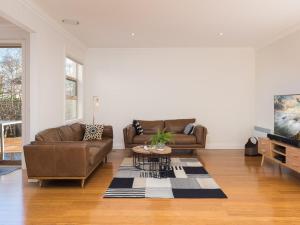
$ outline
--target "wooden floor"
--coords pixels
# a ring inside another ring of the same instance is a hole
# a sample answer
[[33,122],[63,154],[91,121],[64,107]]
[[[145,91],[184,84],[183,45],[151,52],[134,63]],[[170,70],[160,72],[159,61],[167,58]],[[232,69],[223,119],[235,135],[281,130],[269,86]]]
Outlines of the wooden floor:
[[268,162],[260,168],[260,157],[244,157],[241,150],[208,150],[196,153],[209,172],[228,196],[228,199],[104,199],[100,196],[105,192],[125,153],[119,150],[112,153],[107,164],[98,168],[88,181],[84,189],[80,189],[80,183],[76,181],[64,182],[49,182],[46,187],[41,188],[35,183],[27,183],[26,173],[19,170],[9,175],[0,177],[0,225],[23,224],[42,225],[47,224],[51,225],[56,224],[63,225],[70,224],[103,224],[108,225],[112,224],[133,225],[137,224],[158,225],[162,224],[177,225],[212,225],[219,224],[242,225],[259,225],[284,224],[293,225],[300,224],[300,176],[289,170],[283,169],[281,174],[278,166]]

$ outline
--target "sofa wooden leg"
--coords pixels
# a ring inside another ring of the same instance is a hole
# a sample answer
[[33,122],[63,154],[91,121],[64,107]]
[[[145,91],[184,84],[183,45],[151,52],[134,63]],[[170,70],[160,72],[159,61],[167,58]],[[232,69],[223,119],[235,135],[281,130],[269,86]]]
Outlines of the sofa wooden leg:
[[108,161],[108,156],[106,156],[104,162],[107,163]]
[[264,155],[262,155],[261,166],[263,166],[264,162]]
[[84,188],[85,180],[86,179],[82,179],[81,182],[81,188]]

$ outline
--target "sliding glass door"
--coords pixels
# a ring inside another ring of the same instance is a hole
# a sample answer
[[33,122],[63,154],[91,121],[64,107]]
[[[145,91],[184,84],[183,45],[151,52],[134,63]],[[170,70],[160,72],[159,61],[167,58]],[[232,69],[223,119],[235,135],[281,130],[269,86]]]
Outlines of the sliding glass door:
[[10,162],[18,164],[21,162],[22,142],[22,77],[23,72],[22,57],[22,49],[21,45],[0,45],[0,143],[0,158],[1,164]]

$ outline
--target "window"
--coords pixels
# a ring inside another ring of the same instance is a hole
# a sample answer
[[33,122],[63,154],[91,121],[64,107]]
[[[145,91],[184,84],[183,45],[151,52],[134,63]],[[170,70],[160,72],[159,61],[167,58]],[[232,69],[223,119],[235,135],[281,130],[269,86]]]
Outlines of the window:
[[17,160],[21,160],[22,142],[22,108],[23,100],[24,96],[22,95],[23,89],[22,83],[23,69],[23,55],[22,46],[18,44],[12,44],[0,43],[0,119],[2,123],[3,133],[0,132],[0,140],[1,144],[0,153],[0,161],[5,160],[11,161]]
[[77,119],[80,117],[79,108],[79,89],[81,78],[82,80],[83,65],[76,62],[69,58],[66,58],[65,65],[65,76],[66,74],[65,87],[66,100],[65,107],[65,120],[72,120]]

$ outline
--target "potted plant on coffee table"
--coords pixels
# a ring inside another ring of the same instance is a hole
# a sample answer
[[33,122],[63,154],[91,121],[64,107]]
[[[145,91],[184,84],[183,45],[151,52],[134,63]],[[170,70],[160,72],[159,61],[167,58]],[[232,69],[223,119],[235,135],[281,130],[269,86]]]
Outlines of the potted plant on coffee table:
[[155,146],[157,150],[158,149],[164,149],[165,145],[171,141],[173,137],[172,133],[171,132],[167,132],[164,130],[158,130],[156,134],[154,134],[151,138],[151,146]]

